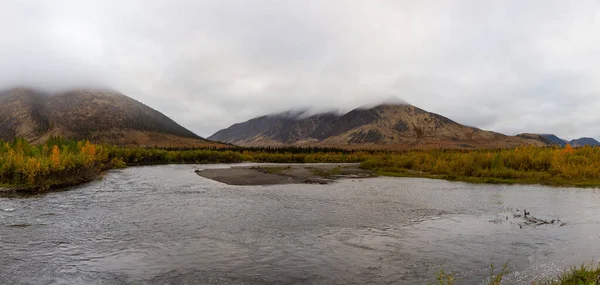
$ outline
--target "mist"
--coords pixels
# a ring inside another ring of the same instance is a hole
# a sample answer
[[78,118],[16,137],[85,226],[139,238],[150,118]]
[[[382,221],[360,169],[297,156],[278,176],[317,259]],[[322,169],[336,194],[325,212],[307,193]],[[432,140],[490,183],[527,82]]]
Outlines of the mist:
[[552,133],[567,139],[585,136],[600,138],[600,93],[600,49],[600,5],[595,1],[364,1],[186,1],[99,1],[26,1],[0,0],[0,88],[26,86],[54,91],[75,88],[115,89],[162,112],[187,128],[205,137],[232,124],[262,115],[296,109],[345,111],[395,98],[471,126],[511,134],[524,132]]

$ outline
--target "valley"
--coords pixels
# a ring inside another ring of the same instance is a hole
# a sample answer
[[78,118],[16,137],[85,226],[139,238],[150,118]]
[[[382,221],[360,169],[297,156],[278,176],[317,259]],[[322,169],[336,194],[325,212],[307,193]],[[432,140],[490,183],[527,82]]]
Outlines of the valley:
[[[154,199],[146,191],[161,193],[166,189],[179,189],[175,193],[202,193],[241,190],[267,194],[304,193],[316,199],[313,211],[325,213],[319,205],[339,198],[335,205],[344,204],[347,189],[366,200],[385,201],[404,208],[408,199],[419,214],[400,214],[395,218],[408,221],[400,226],[389,220],[381,219],[382,228],[364,233],[363,227],[375,227],[372,220],[354,225],[351,231],[324,242],[348,252],[348,246],[357,249],[351,256],[365,258],[371,249],[383,254],[402,254],[418,263],[429,264],[431,256],[421,260],[415,252],[399,250],[381,250],[381,241],[386,247],[408,243],[426,249],[427,245],[419,242],[431,234],[438,235],[458,229],[453,235],[474,231],[482,227],[497,234],[530,234],[530,221],[556,221],[561,214],[560,223],[546,223],[537,237],[549,238],[545,231],[563,236],[572,227],[569,214],[544,211],[527,201],[516,203],[510,199],[505,202],[516,207],[540,211],[544,217],[519,220],[516,208],[489,208],[482,213],[464,212],[459,200],[451,210],[442,204],[420,204],[418,195],[427,195],[445,189],[459,196],[465,194],[455,186],[468,187],[468,196],[491,189],[498,195],[509,189],[514,197],[536,194],[530,199],[547,199],[548,191],[589,191],[580,195],[593,195],[594,190],[576,188],[600,188],[600,151],[592,137],[568,141],[552,135],[527,133],[511,136],[462,125],[442,116],[408,105],[379,105],[369,109],[357,109],[345,114],[318,114],[307,116],[293,112],[256,118],[220,131],[206,139],[196,135],[155,110],[118,93],[94,91],[71,91],[53,94],[37,93],[29,89],[14,89],[0,95],[0,203],[5,205],[0,214],[6,222],[3,239],[19,239],[20,232],[34,232],[47,226],[30,219],[47,213],[30,212],[22,219],[12,214],[23,210],[15,201],[22,205],[48,197],[67,197],[63,190],[115,198],[129,191],[125,207],[134,208],[128,201]],[[461,282],[484,281],[485,268],[473,264],[435,263],[458,275],[406,268],[408,273],[396,272],[404,265],[391,261],[395,268],[387,271],[379,261],[366,259],[355,264],[344,264],[342,268],[357,267],[356,279],[366,282],[424,282],[436,275],[446,281],[458,277]],[[552,249],[550,259],[539,259],[540,265],[549,266],[556,258],[565,259],[564,266],[543,270],[524,265],[520,245],[502,259],[494,258],[490,263],[515,262],[493,278],[512,284],[535,281],[543,284],[561,271],[563,280],[586,280],[599,269],[594,265],[575,271],[563,271],[566,265],[582,264],[580,259],[566,259],[565,255]],[[311,269],[314,275],[306,279],[310,284],[320,280],[328,284],[337,284],[316,269],[321,255],[314,252],[302,259],[286,266],[287,272],[264,271],[257,280],[236,269],[239,257],[223,262],[221,266],[235,275],[233,283],[242,280],[246,283],[287,282],[300,276],[294,272],[300,265]],[[122,274],[130,281],[152,283],[166,280],[224,280],[230,277],[217,274],[207,279],[205,274],[195,271],[176,277],[170,275],[175,268],[155,266],[159,261],[149,258],[156,271],[143,273],[134,268]],[[97,264],[77,269],[91,277],[113,282],[115,270]],[[14,267],[5,264],[0,276],[7,280],[27,280],[28,276],[16,272]],[[354,210],[387,213],[380,217],[391,215],[394,210],[367,202]],[[174,207],[181,202],[171,193],[151,204],[160,207]],[[574,227],[585,232],[595,227],[594,222],[580,220]],[[105,248],[101,254],[108,263],[118,263],[111,248]],[[254,197],[240,196],[224,203],[257,203]],[[266,219],[280,225],[270,234],[284,236],[278,217],[266,215]],[[125,215],[158,215],[145,207]],[[238,205],[231,209],[245,216],[256,216],[254,211],[239,212],[245,207]],[[54,270],[32,260],[26,265],[43,270]],[[304,224],[309,227],[319,226],[314,217],[305,217]],[[340,280],[346,279],[336,266],[327,268]],[[10,258],[21,260],[20,253],[9,246]],[[348,245],[347,234],[356,235],[355,245]],[[187,244],[191,241],[177,233],[174,239]],[[399,233],[415,235],[416,239],[399,239]],[[334,225],[350,216],[344,214],[327,225]],[[474,243],[454,236],[451,243]],[[406,194],[411,189],[419,189],[405,197],[396,197],[390,202],[389,197]],[[305,238],[312,235],[301,228],[295,229]],[[178,255],[181,251],[174,249],[159,254]],[[477,227],[463,226],[455,221],[468,221]],[[41,246],[35,250],[44,255],[49,247]],[[446,256],[465,258],[467,253],[456,253]],[[329,197],[327,191],[334,191],[343,196]],[[198,252],[208,251],[203,245],[196,245]],[[328,232],[317,233],[319,243]],[[205,254],[192,253],[190,256],[207,258]],[[271,267],[253,259],[252,264]],[[213,248],[215,257],[225,254]],[[48,221],[52,225],[61,225],[59,220]],[[451,229],[437,220],[452,223]],[[570,285],[569,281],[554,283],[547,284]],[[88,224],[89,218],[83,217],[79,222]],[[379,272],[380,278],[370,274],[372,270]],[[123,178],[119,173],[136,173]],[[100,249],[95,245],[87,243],[86,247]],[[345,208],[332,208],[337,212],[343,212]],[[117,189],[121,194],[106,194]],[[55,238],[65,240],[65,236],[58,234]],[[36,279],[50,277],[41,273]],[[140,238],[126,234],[122,238]],[[214,229],[197,234],[214,233]],[[359,268],[370,263],[366,271]],[[472,201],[479,206],[480,198]],[[181,226],[190,227],[186,220]],[[291,215],[285,210],[279,214]],[[270,254],[283,254],[276,250]],[[339,284],[353,283],[347,280]]]
[[393,285],[600,285],[600,32],[600,1],[456,1],[414,0],[353,1],[91,0],[0,0],[0,285]]

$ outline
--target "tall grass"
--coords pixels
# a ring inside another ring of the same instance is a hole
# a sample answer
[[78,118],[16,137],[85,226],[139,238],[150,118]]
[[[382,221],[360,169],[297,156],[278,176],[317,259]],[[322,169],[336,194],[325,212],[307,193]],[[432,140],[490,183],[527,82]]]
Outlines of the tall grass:
[[[492,263],[490,266],[490,276],[484,280],[483,284],[488,285],[500,285],[505,275],[509,273],[507,269],[509,264],[505,263],[499,273],[495,271],[495,267]],[[436,279],[436,285],[454,285],[456,281],[454,274],[450,274],[446,273],[442,268],[437,272]],[[427,285],[433,285],[430,281]]]
[[114,146],[92,144],[87,141],[76,141],[59,138],[53,138],[42,145],[30,145],[25,139],[16,139],[12,142],[0,142],[0,185],[22,188],[45,190],[49,188],[76,184],[92,179],[105,170],[126,165],[173,164],[186,163],[223,163],[252,162],[287,163],[340,163],[359,162],[363,168],[374,170],[383,175],[425,177],[488,183],[531,183],[572,186],[600,186],[600,148],[585,147],[574,149],[569,146],[565,148],[540,148],[528,147],[512,149],[482,150],[440,150],[418,151],[350,151],[330,148],[326,149],[310,148],[290,148],[180,149],[119,148]]
[[[562,273],[553,280],[530,283],[533,285],[596,285],[600,284],[600,263],[588,265],[583,264],[577,267],[573,267]],[[484,280],[483,284],[488,285],[501,285],[505,275],[509,273],[507,269],[507,265],[506,263],[498,273],[495,272],[494,265],[491,265],[490,276]],[[456,281],[453,274],[448,274],[441,268],[436,275],[436,285],[454,285]],[[428,285],[432,284],[430,281]]]
[[586,265],[584,264],[577,267],[573,267],[563,273],[553,280],[545,282],[537,283],[533,283],[533,285],[596,285],[600,284],[600,263],[596,264]]
[[57,138],[53,138],[43,145],[30,145],[25,139],[15,139],[12,143],[0,142],[0,184],[11,187],[44,190],[55,187],[72,185],[91,180],[104,170],[125,165],[118,159],[110,159],[108,149],[102,146],[92,144],[87,141],[74,141]]
[[414,151],[385,155],[374,155],[365,160],[362,164],[362,168],[373,169],[385,175],[398,176],[410,176],[440,178],[452,180],[460,180],[470,182],[501,183],[534,183],[552,185],[575,186],[600,186],[600,148],[588,146],[576,149],[567,146],[566,148],[545,148],[527,147],[512,149],[482,150],[446,150]]
[[330,151],[332,150],[314,152],[313,149],[308,149],[303,153],[296,150],[289,152],[285,148],[278,151],[269,148],[265,149],[253,149],[245,150],[239,147],[237,150],[221,149],[200,149],[178,150],[153,149],[141,148],[122,148],[112,147],[110,151],[110,156],[121,159],[126,163],[130,165],[159,164],[194,163],[224,163],[247,162],[290,163],[330,163],[361,162],[368,158],[370,154],[366,152]]
[[189,163],[227,163],[246,162],[293,163],[362,162],[369,156],[368,152],[347,151],[334,149],[305,149],[305,153],[298,148],[274,149],[270,148],[236,149],[189,149],[177,150],[138,148],[121,148],[113,146],[92,144],[88,141],[78,141],[59,138],[53,138],[42,145],[31,145],[24,139],[16,139],[11,142],[0,141],[0,186],[29,190],[43,190],[82,183],[93,179],[106,170],[131,165],[174,164]]

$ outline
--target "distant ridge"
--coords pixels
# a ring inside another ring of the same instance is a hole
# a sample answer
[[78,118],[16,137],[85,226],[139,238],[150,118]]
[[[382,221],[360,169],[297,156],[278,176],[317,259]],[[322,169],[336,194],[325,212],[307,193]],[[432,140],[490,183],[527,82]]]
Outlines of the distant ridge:
[[576,139],[569,142],[570,143],[572,147],[582,147],[587,145],[592,146],[600,146],[600,142],[599,142],[595,139],[587,137],[583,137],[583,138]]
[[295,113],[291,111],[278,114],[261,116],[242,123],[235,124],[212,135],[208,139],[245,146],[307,146],[311,145],[320,146],[383,148],[487,148],[510,147],[525,145],[547,146],[551,143],[539,136],[527,137],[509,136],[462,125],[440,115],[428,112],[404,102],[397,103],[387,103],[374,106],[357,108],[344,114],[331,113],[322,113],[306,117],[290,115]]
[[600,142],[593,138],[587,137],[576,139],[569,141],[558,137],[552,134],[540,134],[540,136],[544,137],[550,141],[555,145],[563,147],[568,143],[569,144],[573,147],[582,147],[586,145],[593,146],[600,146]]
[[0,139],[11,140],[17,137],[23,137],[34,143],[41,143],[53,136],[59,136],[76,139],[88,139],[94,142],[130,146],[188,147],[215,146],[222,145],[204,139],[183,127],[161,113],[137,101],[117,92],[98,90],[70,90],[54,93],[50,93],[29,88],[15,88],[0,91]]
[[541,134],[539,135],[547,139],[554,144],[562,147],[566,146],[567,142],[567,141],[560,138],[553,134]]

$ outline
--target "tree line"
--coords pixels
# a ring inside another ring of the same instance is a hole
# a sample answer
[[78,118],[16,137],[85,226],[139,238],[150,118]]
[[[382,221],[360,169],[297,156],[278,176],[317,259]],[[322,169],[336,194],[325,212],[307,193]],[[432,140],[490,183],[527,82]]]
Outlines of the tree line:
[[587,146],[574,149],[568,143],[565,148],[551,147],[544,148],[528,146],[511,149],[481,150],[446,150],[412,151],[399,154],[383,155],[375,155],[367,159],[362,163],[362,167],[377,170],[384,174],[399,176],[415,176],[441,178],[474,182],[503,183],[533,183],[551,185],[578,186],[600,186],[600,148]]
[[24,139],[19,138],[10,142],[0,141],[0,186],[43,190],[77,184],[93,179],[106,170],[130,165],[228,163],[249,162],[284,163],[361,163],[362,168],[374,170],[383,175],[426,177],[475,182],[500,183],[533,183],[555,185],[588,186],[600,186],[600,147],[587,147],[574,149],[569,145],[563,148],[519,147],[514,149],[462,150],[453,149],[397,151],[381,150],[349,150],[338,148],[311,148],[289,147],[282,148],[266,147],[244,148],[240,147],[204,149],[126,148],[109,145],[97,145],[84,140],[78,141],[55,137],[40,145],[31,145]]

